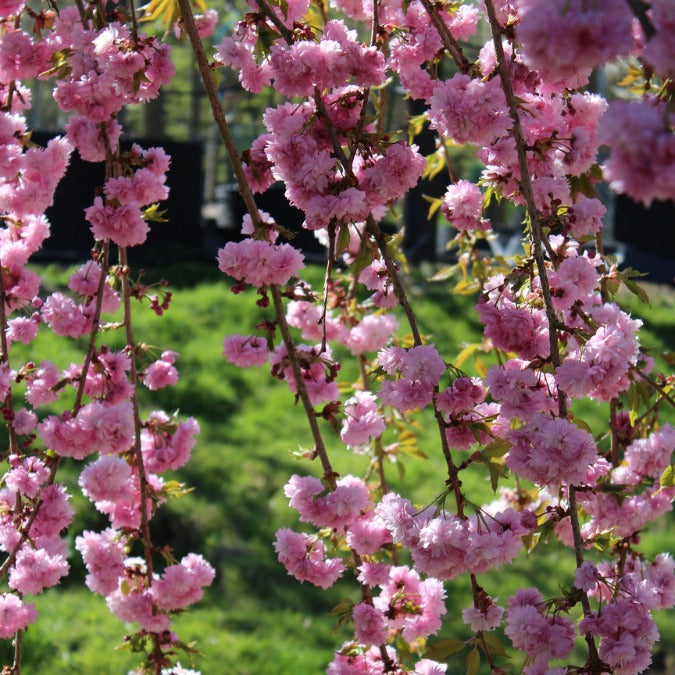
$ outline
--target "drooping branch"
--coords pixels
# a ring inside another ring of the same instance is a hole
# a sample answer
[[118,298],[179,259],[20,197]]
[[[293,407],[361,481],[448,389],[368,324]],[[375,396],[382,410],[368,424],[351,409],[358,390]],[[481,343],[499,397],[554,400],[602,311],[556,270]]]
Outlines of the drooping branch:
[[[181,10],[185,29],[190,39],[213,115],[226,148],[239,190],[256,231],[263,230],[264,225],[246,178],[240,156],[237,150],[218,97],[215,82],[201,41],[197,32],[189,0],[178,0]],[[336,476],[329,458],[318,423],[317,414],[310,400],[301,371],[294,342],[284,312],[281,289],[273,284],[271,291],[277,324],[281,333],[296,384],[297,392],[303,406],[315,444],[315,450],[321,462],[326,478],[334,489]]]
[[[497,20],[492,0],[484,0],[492,34],[500,78],[513,123],[513,135],[516,146],[520,173],[520,187],[525,198],[530,227],[532,245],[548,323],[550,352],[550,358],[554,367],[560,366],[560,359],[557,316],[553,306],[551,293],[542,246],[543,234],[541,222],[535,203],[534,195],[527,157],[527,148],[524,137],[517,104],[512,85],[502,43],[501,29]],[[573,535],[576,564],[579,568],[584,561],[583,552],[583,540],[581,535],[576,498],[576,486],[570,485],[568,491],[569,513]],[[603,672],[604,666],[599,657],[593,634],[587,633],[585,637],[588,646],[589,666],[592,672]],[[568,413],[566,394],[558,389],[558,410],[560,418],[566,418]],[[582,593],[581,602],[583,613],[587,617],[592,614],[587,594]]]
[[139,376],[136,362],[137,348],[133,330],[131,311],[131,286],[129,278],[129,270],[126,247],[119,247],[119,258],[121,269],[123,304],[123,319],[126,341],[126,346],[130,360],[130,379],[132,387],[131,401],[133,410],[134,430],[134,444],[133,448],[139,481],[140,505],[140,516],[141,520],[140,529],[144,547],[144,554],[146,565],[146,575],[148,586],[152,584],[153,572],[153,562],[152,558],[153,548],[149,528],[149,517],[148,510],[149,488],[141,446],[141,436],[142,424],[140,418],[138,399]]
[[[516,146],[520,173],[520,187],[526,202],[526,208],[530,226],[532,246],[549,326],[549,339],[551,363],[556,367],[560,366],[560,359],[556,312],[553,306],[551,292],[543,251],[543,234],[540,216],[536,207],[533,188],[527,158],[527,147],[524,137],[518,106],[512,85],[501,39],[501,29],[496,17],[492,0],[484,0],[491,28],[500,78],[513,124],[512,130]],[[564,392],[559,392],[559,413],[561,417],[567,417],[567,404]]]
[[[4,284],[4,272],[2,266],[2,262],[0,259],[0,348],[2,352],[0,355],[0,364],[5,364],[9,369],[9,349],[7,337],[7,331],[8,327],[6,309],[6,294]],[[18,442],[13,419],[13,398],[11,386],[8,389],[4,402],[6,410],[6,419],[9,437],[10,451],[13,454],[18,454]]]
[[[93,357],[96,340],[100,326],[100,320],[105,282],[105,273],[107,269],[109,247],[107,241],[103,247],[101,276],[98,283],[96,295],[94,312],[87,351],[79,379],[77,391],[71,414],[76,415],[82,405],[85,384]],[[60,457],[56,457],[52,462],[48,477],[40,490],[29,518],[20,530],[20,537],[10,552],[0,568],[0,579],[5,575],[13,563],[19,551],[28,539],[33,525],[43,504],[42,495],[45,489],[54,483],[60,463]],[[0,305],[4,314],[4,286],[0,282]],[[1,339],[6,339],[4,328]],[[10,425],[10,434],[14,428]]]

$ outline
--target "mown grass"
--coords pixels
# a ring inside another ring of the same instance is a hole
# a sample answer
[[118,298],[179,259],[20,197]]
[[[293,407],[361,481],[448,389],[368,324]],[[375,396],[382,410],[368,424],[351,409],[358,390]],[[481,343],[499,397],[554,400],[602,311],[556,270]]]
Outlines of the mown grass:
[[[281,526],[297,527],[296,514],[289,509],[282,489],[290,474],[316,472],[318,467],[294,459],[289,452],[311,445],[311,437],[301,411],[284,385],[270,378],[264,369],[240,370],[226,364],[220,353],[223,335],[249,331],[267,312],[255,307],[252,294],[232,295],[228,282],[207,265],[162,270],[173,285],[174,299],[168,312],[160,319],[146,305],[134,307],[136,338],[161,350],[170,348],[180,352],[178,386],[142,397],[144,413],[158,407],[198,418],[202,431],[191,462],[175,476],[194,491],[161,507],[151,526],[157,543],[171,543],[177,558],[190,551],[200,551],[217,567],[217,580],[200,605],[176,619],[176,631],[185,642],[195,641],[202,654],[193,661],[205,674],[280,675],[321,673],[349,631],[332,632],[336,620],[327,613],[345,596],[357,599],[354,584],[345,580],[326,592],[295,582],[277,562],[272,546],[275,530]],[[78,553],[71,556],[71,574],[60,587],[34,599],[42,617],[24,636],[25,673],[125,673],[140,660],[126,649],[114,649],[132,628],[123,626],[106,611],[105,602],[81,589],[84,572]],[[415,277],[414,304],[421,326],[448,359],[455,359],[464,343],[480,340],[481,331],[472,308],[473,299],[451,297],[445,284],[431,284]],[[502,569],[479,578],[487,591],[503,600],[520,585],[538,585],[547,598],[557,593],[556,582],[571,584],[574,564],[571,552],[550,544],[530,556],[522,555],[506,574]],[[403,491],[421,505],[430,502],[443,488],[444,467],[432,416],[421,416],[418,444],[430,459],[407,458],[402,478],[394,466],[386,466],[392,489]],[[629,296],[621,298],[645,323],[641,341],[656,352],[669,348],[675,326],[675,297],[670,290],[655,289],[652,309]],[[105,528],[106,522],[81,495],[75,481],[80,467],[66,461],[60,475],[69,486],[77,513],[70,540],[86,528]],[[83,345],[52,337],[44,330],[30,348],[30,359],[51,358],[61,367],[77,360]],[[459,579],[446,584],[448,616],[442,635],[470,637],[461,620],[461,609],[471,602],[466,580]],[[364,473],[365,459],[348,453],[326,427],[329,450],[339,473]],[[675,530],[671,521],[663,521],[643,537],[642,547],[650,557],[667,547]],[[463,482],[474,502],[483,503],[494,498],[488,480],[479,467],[470,469]],[[597,432],[604,430],[603,407],[583,401],[575,408]],[[42,269],[48,290],[65,285],[69,271],[54,266]],[[659,616],[663,645],[675,644],[675,625]],[[464,654],[450,660],[449,673],[464,672]],[[321,269],[309,268],[310,281],[320,284]],[[105,339],[119,349],[121,336],[111,333]],[[356,377],[355,370],[347,368],[340,375],[347,381]],[[10,660],[7,640],[0,654],[5,664]],[[147,279],[159,278],[159,272],[149,270]],[[463,367],[471,371],[471,359]]]

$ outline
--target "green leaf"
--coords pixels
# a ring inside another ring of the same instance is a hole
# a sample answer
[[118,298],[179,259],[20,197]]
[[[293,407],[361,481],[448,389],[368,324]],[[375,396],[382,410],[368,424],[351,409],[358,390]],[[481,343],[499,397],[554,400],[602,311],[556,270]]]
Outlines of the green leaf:
[[362,239],[358,254],[350,266],[351,271],[354,275],[358,275],[362,271],[371,263],[373,258],[372,251],[366,239]]
[[509,451],[511,444],[508,440],[499,439],[486,445],[481,452],[482,455],[487,458],[492,458],[501,457]]
[[401,453],[416,457],[422,459],[428,459],[427,455],[417,447],[413,445],[403,444],[398,446],[398,448]]
[[443,203],[443,200],[439,198],[435,198],[428,195],[422,195],[425,200],[430,203],[430,207],[428,213],[427,219],[431,220],[435,214],[439,209]]
[[161,210],[159,208],[159,204],[155,203],[147,207],[143,212],[143,219],[149,222],[153,222],[162,223],[168,222],[168,220],[163,217],[167,212],[167,209]]
[[479,671],[480,667],[480,653],[477,647],[474,647],[467,656],[466,661],[466,671],[467,675],[477,675]]
[[435,152],[426,157],[426,166],[421,179],[431,180],[441,172],[445,166],[446,162],[445,157]]
[[448,279],[454,275],[459,268],[459,265],[455,265],[443,267],[434,274],[433,276],[429,278],[429,281],[444,281]]
[[483,639],[488,649],[491,654],[499,656],[508,657],[507,653],[503,644],[496,635],[490,632],[483,632]]
[[487,374],[487,367],[483,360],[480,357],[476,356],[474,360],[474,364],[476,371],[480,377],[484,379]]
[[631,279],[625,278],[623,281],[628,290],[635,295],[646,304],[651,307],[651,303],[648,295],[644,289],[637,283]]
[[484,194],[483,193],[482,208],[485,209],[489,206],[490,202],[495,191],[494,185],[489,185]]
[[337,632],[342,626],[351,621],[354,602],[349,599],[342,599],[329,613],[329,615],[338,617],[337,623],[333,629],[333,632]]
[[577,417],[573,417],[572,420],[575,425],[579,428],[586,431],[593,436],[593,432],[591,427],[583,420]]
[[659,481],[660,486],[666,488],[675,487],[675,465],[671,465],[666,468],[662,474]]
[[446,661],[450,656],[463,650],[466,646],[465,642],[452,638],[440,640],[430,645],[424,653],[422,657],[441,662]]
[[336,246],[336,255],[339,255],[346,251],[349,245],[350,241],[350,234],[348,225],[342,223],[340,227],[337,239]]
[[424,113],[419,115],[411,117],[408,123],[408,128],[409,144],[412,144],[414,139],[423,129],[425,123],[427,119],[426,113]]
[[487,464],[490,475],[492,489],[495,494],[498,487],[500,477],[507,477],[507,471],[505,465],[499,463],[491,462]]
[[457,357],[454,362],[457,367],[461,367],[464,362],[478,350],[482,347],[480,343],[473,343],[465,346],[461,351]]

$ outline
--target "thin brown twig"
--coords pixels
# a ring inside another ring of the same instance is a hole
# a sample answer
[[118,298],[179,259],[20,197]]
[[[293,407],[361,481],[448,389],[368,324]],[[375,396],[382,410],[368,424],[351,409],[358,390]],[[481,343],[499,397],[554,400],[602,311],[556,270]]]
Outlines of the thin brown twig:
[[[226,148],[239,190],[256,231],[263,230],[264,225],[243,170],[241,159],[235,145],[218,97],[215,82],[201,41],[197,32],[189,0],[178,0],[182,15],[185,30],[189,37],[211,108],[215,120]],[[296,349],[285,316],[281,291],[278,286],[272,285],[271,292],[276,318],[288,355],[299,396],[306,414],[315,445],[315,450],[321,462],[326,478],[334,490],[336,484],[334,472],[318,424],[317,415],[310,400],[298,362]]]
[[383,231],[379,228],[372,215],[369,215],[366,224],[367,231],[375,240],[381,255],[385,263],[389,277],[392,283],[395,294],[405,314],[413,336],[415,346],[423,345],[415,314],[408,300],[407,295],[404,289],[394,262],[387,248],[387,242]]
[[647,13],[649,6],[641,0],[625,0],[638,20],[646,38],[649,39],[656,34],[656,30]]
[[630,371],[634,373],[644,381],[657,392],[660,394],[663,399],[667,401],[670,405],[675,407],[675,400],[667,393],[663,387],[653,380],[640,368],[634,365],[629,366]]
[[336,488],[335,474],[326,449],[321,432],[318,425],[317,414],[310,400],[305,386],[297,356],[297,352],[286,319],[280,289],[277,285],[270,287],[277,320],[288,355],[296,384],[298,393],[305,411],[315,444],[315,450],[321,462],[325,476],[332,489]]
[[438,393],[438,386],[436,386],[434,396],[434,413],[440,437],[442,450],[445,459],[448,472],[448,479],[446,483],[453,491],[455,498],[457,511],[457,515],[462,519],[466,518],[464,510],[464,496],[461,489],[461,482],[458,476],[459,472],[452,456],[446,433],[446,425],[444,420],[442,411],[439,410],[436,404],[435,397]]
[[[9,347],[7,338],[7,334],[6,293],[4,285],[4,274],[2,266],[2,262],[0,259],[0,346],[2,353],[0,356],[0,363],[6,364],[9,370]],[[7,411],[8,415],[6,421],[8,430],[11,454],[18,454],[19,450],[18,441],[13,418],[13,399],[12,388],[8,387],[7,393],[3,402],[3,405]]]
[[14,639],[14,656],[13,663],[11,669],[12,675],[20,675],[21,671],[21,658],[22,650],[23,630],[19,629],[16,633]]
[[[525,142],[517,103],[511,82],[501,39],[501,30],[494,11],[492,0],[484,0],[492,32],[499,74],[513,123],[513,132],[521,177],[520,182],[521,189],[526,201],[527,211],[530,223],[531,236],[536,264],[550,330],[550,356],[554,367],[560,365],[559,345],[556,327],[557,323],[556,315],[552,302],[551,293],[542,248],[543,236],[539,214],[536,207],[527,158]],[[566,399],[563,393],[559,398],[559,412],[561,417],[567,417]]]
[[135,5],[135,0],[128,0],[131,15],[132,27],[132,37],[134,46],[138,46],[138,26],[136,10]]
[[134,443],[133,447],[139,481],[140,505],[140,514],[141,518],[140,531],[143,541],[147,583],[150,587],[153,577],[153,561],[152,557],[153,549],[149,528],[148,500],[149,494],[149,486],[145,469],[141,445],[141,433],[142,427],[140,416],[137,391],[139,379],[136,361],[137,347],[134,335],[131,316],[131,287],[129,277],[129,268],[126,247],[119,247],[119,259],[121,268],[123,305],[123,320],[128,353],[130,358],[130,379],[132,386],[131,402],[133,410],[134,426]]
[[449,52],[459,69],[463,73],[467,73],[471,70],[471,65],[467,58],[465,57],[459,44],[450,31],[440,15],[436,6],[431,0],[420,0],[437,30],[445,49]]
[[263,0],[255,0],[262,12],[273,24],[282,37],[284,38],[289,45],[293,43],[293,31],[287,28],[269,5]]

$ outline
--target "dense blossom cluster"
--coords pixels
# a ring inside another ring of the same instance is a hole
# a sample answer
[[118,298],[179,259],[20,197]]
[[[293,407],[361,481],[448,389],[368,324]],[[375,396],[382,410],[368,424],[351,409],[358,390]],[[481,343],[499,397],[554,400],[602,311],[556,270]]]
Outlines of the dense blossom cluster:
[[[569,397],[616,402],[637,388],[637,370],[646,378],[650,363],[636,336],[641,323],[615,305],[607,289],[615,269],[584,246],[600,232],[607,207],[586,188],[598,180],[596,157],[602,142],[612,148],[602,170],[613,188],[647,203],[673,196],[672,123],[665,96],[608,104],[603,97],[583,90],[593,68],[619,57],[641,56],[664,78],[670,73],[669,46],[656,54],[672,22],[663,2],[654,2],[648,15],[657,31],[645,41],[628,4],[620,0],[557,2],[522,0],[446,6],[422,2],[373,4],[340,0],[333,4],[356,21],[377,21],[369,47],[340,21],[327,21],[321,31],[298,21],[307,5],[294,1],[283,11],[261,1],[261,14],[249,14],[217,48],[216,61],[236,69],[244,87],[256,93],[268,84],[292,100],[264,112],[265,133],[244,155],[244,171],[254,192],[282,180],[288,199],[305,213],[304,226],[355,271],[349,291],[330,279],[321,302],[306,285],[292,285],[299,266],[280,276],[256,276],[267,263],[245,273],[248,247],[260,246],[259,262],[281,247],[265,213],[241,244],[229,244],[219,253],[220,270],[265,292],[276,283],[294,290],[284,320],[315,346],[272,346],[268,335],[236,335],[225,338],[226,359],[241,367],[272,364],[272,372],[311,407],[326,404],[322,411],[350,450],[369,456],[380,481],[374,492],[353,476],[336,477],[322,452],[323,478],[293,476],[284,490],[301,521],[317,527],[315,535],[280,530],[274,547],[290,575],[326,588],[336,582],[353,563],[364,598],[350,609],[356,642],[344,644],[328,667],[328,673],[445,672],[445,666],[425,659],[405,665],[391,646],[398,640],[414,641],[434,633],[444,612],[442,582],[470,573],[475,604],[461,613],[476,634],[497,629],[506,618],[505,635],[528,656],[524,673],[563,673],[549,662],[569,656],[577,633],[574,621],[550,609],[536,589],[521,589],[509,600],[507,612],[476,585],[475,575],[509,562],[539,538],[539,526],[552,526],[562,542],[577,549],[610,531],[624,543],[670,506],[673,488],[651,485],[668,467],[673,447],[672,428],[643,427],[641,439],[624,414],[613,411],[611,452],[568,412]],[[484,345],[497,351],[499,362],[479,378],[466,376],[414,333],[414,324],[397,283],[397,264],[376,238],[384,207],[407,192],[425,168],[416,148],[377,132],[367,118],[367,93],[384,81],[388,70],[396,74],[407,93],[429,105],[425,116],[444,144],[474,144],[485,167],[480,180],[488,192],[464,178],[451,183],[438,207],[460,234],[466,257],[476,237],[492,228],[483,211],[493,194],[527,207],[530,229],[538,217],[546,250],[542,262],[520,262],[513,272],[488,264],[476,309],[483,327]],[[415,434],[405,429],[410,415],[431,409],[439,425],[449,476],[436,508],[419,508],[387,488],[384,458],[395,457]],[[623,625],[585,607],[582,632],[600,637],[598,664],[628,673],[642,671],[655,638],[650,611],[661,604],[646,602]],[[537,494],[503,490],[495,503],[468,516],[457,473],[479,459],[489,467],[493,486],[508,470],[537,487]],[[359,361],[361,377],[342,404],[334,380],[339,365],[329,343],[345,347]],[[476,33],[478,21],[492,13],[503,34],[485,44],[473,65],[462,54],[461,42]],[[369,312],[369,303],[386,310],[401,302],[414,334],[412,347],[395,336],[399,323],[391,314]],[[586,560],[575,574],[575,587],[593,595],[603,582],[597,568]],[[459,70],[445,79],[437,68],[446,49]],[[569,511],[570,492],[576,488],[585,521]],[[392,550],[407,552],[412,568],[391,563]],[[660,563],[660,588],[672,585],[671,567]],[[648,628],[641,642],[626,631],[642,622]],[[508,77],[518,105],[514,110],[502,78]],[[359,303],[355,283],[375,294]],[[453,460],[455,451],[475,448],[467,460]],[[446,512],[445,498],[455,498],[458,513]],[[340,542],[350,548],[352,559],[342,557]],[[261,49],[260,33],[275,36]],[[514,115],[519,113],[520,140],[514,130]]]
[[[674,429],[656,419],[660,406],[671,402],[672,380],[650,372],[654,364],[637,337],[640,324],[614,301],[618,285],[636,286],[603,255],[600,236],[606,208],[593,190],[602,175],[614,189],[646,204],[675,197],[675,140],[672,111],[675,15],[669,0],[634,3],[623,0],[487,0],[471,3],[334,0],[330,18],[304,0],[250,0],[250,10],[216,46],[214,67],[232,67],[251,94],[272,86],[281,98],[262,115],[266,131],[239,157],[244,197],[282,181],[288,201],[304,213],[303,226],[327,246],[329,261],[323,293],[298,280],[305,258],[271,216],[249,205],[240,238],[218,251],[218,269],[233,279],[235,294],[251,286],[261,309],[273,304],[274,318],[223,340],[223,357],[240,368],[267,366],[285,384],[308,416],[315,446],[301,455],[321,461],[323,474],[290,477],[284,491],[305,530],[279,529],[273,547],[289,575],[325,589],[353,571],[362,591],[360,600],[345,604],[340,621],[353,624],[355,640],[342,645],[327,668],[330,674],[445,673],[448,665],[424,657],[427,638],[436,634],[446,613],[446,584],[468,575],[473,603],[460,614],[475,636],[461,644],[496,671],[504,647],[484,635],[499,628],[526,658],[522,672],[560,674],[578,635],[588,639],[588,672],[640,673],[648,667],[658,633],[651,612],[675,604],[675,564],[665,553],[650,563],[637,550],[641,528],[672,508]],[[119,150],[123,106],[149,102],[175,74],[168,45],[141,33],[122,5],[93,3],[35,12],[19,0],[0,1],[0,331],[0,399],[9,434],[8,463],[0,492],[0,542],[8,587],[0,594],[0,637],[10,638],[38,619],[29,597],[57,584],[69,571],[65,533],[74,515],[66,488],[56,481],[60,459],[86,460],[77,484],[109,524],[105,530],[76,533],[75,547],[85,561],[87,588],[104,598],[111,612],[153,643],[144,668],[161,673],[179,640],[171,631],[171,616],[200,600],[216,571],[201,555],[190,553],[178,561],[151,541],[148,521],[181,486],[160,475],[186,465],[200,429],[196,419],[139,410],[138,390],[170,387],[178,383],[177,352],[157,350],[134,340],[129,302],[146,298],[160,316],[166,306],[131,279],[125,249],[145,242],[156,203],[166,199],[169,158],[161,148]],[[453,178],[436,207],[455,229],[462,289],[480,289],[476,308],[484,339],[462,354],[495,353],[489,368],[476,357],[477,378],[460,370],[420,331],[400,276],[405,263],[380,225],[423,175],[431,177],[440,157]],[[50,233],[45,213],[74,150],[87,162],[106,162],[106,178],[84,214],[95,242],[93,257],[71,275],[67,288],[40,297],[40,277],[26,265]],[[534,550],[552,529],[577,562],[572,589],[547,602],[536,588],[518,589],[503,609],[479,584],[476,576],[510,563],[525,549]],[[478,244],[493,227],[484,210],[494,198],[525,208],[528,244],[525,255],[495,262],[483,257]],[[387,86],[392,77],[428,107],[423,119],[438,137],[438,150],[428,163],[417,144],[386,128]],[[420,506],[391,488],[386,469],[407,455],[442,457],[448,474],[429,506]],[[616,59],[636,59],[643,65],[640,100],[608,102],[584,88],[593,69]],[[29,141],[30,79],[53,79],[55,101],[68,118],[65,133],[40,149]],[[82,361],[65,365],[54,358],[15,363],[13,344],[31,345],[41,329],[88,345]],[[318,421],[327,421],[348,450],[370,461],[366,479],[335,472]],[[451,148],[470,144],[484,166],[478,183],[454,178]],[[609,429],[592,430],[569,405],[571,399],[609,402]],[[194,19],[184,14],[171,28],[198,40],[214,33],[218,14],[211,9]],[[485,468],[497,497],[491,505],[474,504],[462,478]],[[117,312],[128,344],[118,352],[102,343],[101,327]],[[418,447],[416,416],[438,429],[438,449]],[[493,36],[469,59],[462,41],[479,34],[479,21],[487,21]],[[337,381],[346,353],[356,361],[359,377],[352,385]],[[583,557],[593,543],[612,559],[595,564]],[[371,22],[369,43],[352,25]],[[601,143],[610,147],[603,166],[596,164]],[[498,486],[511,472],[516,478],[513,489]],[[118,246],[118,266],[110,265],[111,246]],[[206,90],[216,95],[207,64]],[[411,335],[399,335],[404,314]]]
[[[118,245],[122,262],[125,247],[144,243],[149,229],[144,210],[167,197],[168,155],[160,148],[144,149],[137,145],[122,154],[118,143],[122,129],[116,117],[125,105],[150,101],[175,73],[168,46],[120,22],[122,15],[96,8],[61,7],[59,12],[29,13],[35,20],[33,35],[21,29],[22,1],[0,6],[0,148],[2,171],[0,178],[0,259],[2,266],[2,362],[0,368],[0,395],[9,433],[9,462],[1,490],[0,547],[8,556],[3,567],[9,590],[1,595],[0,636],[11,637],[38,619],[29,597],[57,584],[69,571],[67,540],[63,536],[74,515],[68,492],[55,478],[61,458],[92,459],[78,479],[82,491],[111,522],[102,533],[85,531],[74,538],[87,570],[86,586],[107,599],[111,612],[153,634],[154,669],[170,664],[163,652],[178,640],[170,631],[172,613],[198,601],[214,577],[214,569],[200,555],[190,554],[161,572],[153,567],[154,553],[146,523],[167,497],[161,473],[187,462],[200,427],[193,418],[181,422],[158,411],[141,420],[136,393],[142,382],[150,391],[177,383],[176,353],[168,349],[153,363],[136,343],[116,352],[97,339],[104,315],[116,313],[131,294],[128,268],[110,268],[109,246]],[[40,296],[40,277],[25,266],[50,233],[44,212],[53,202],[55,188],[64,174],[73,149],[87,162],[107,162],[106,180],[85,214],[96,242],[94,258],[72,273],[66,290]],[[65,137],[56,137],[43,149],[32,144],[23,114],[31,107],[31,94],[21,80],[54,77],[54,98],[62,111],[69,114]],[[13,343],[32,344],[41,326],[64,338],[90,337],[82,362],[57,365],[57,359],[14,364],[9,351]],[[129,556],[136,540],[143,542],[144,561]],[[127,305],[121,324],[130,329],[132,318]]]

